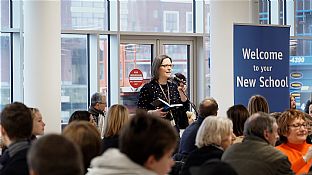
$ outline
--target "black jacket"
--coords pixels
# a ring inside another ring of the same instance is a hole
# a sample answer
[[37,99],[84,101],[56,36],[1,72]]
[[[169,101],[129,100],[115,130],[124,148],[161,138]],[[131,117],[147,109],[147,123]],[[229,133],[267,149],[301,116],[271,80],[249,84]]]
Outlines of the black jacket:
[[30,149],[30,145],[29,141],[23,141],[21,142],[14,143],[9,146],[9,147],[3,154],[0,158],[0,175],[28,175],[29,171],[27,163],[27,154],[29,147]]

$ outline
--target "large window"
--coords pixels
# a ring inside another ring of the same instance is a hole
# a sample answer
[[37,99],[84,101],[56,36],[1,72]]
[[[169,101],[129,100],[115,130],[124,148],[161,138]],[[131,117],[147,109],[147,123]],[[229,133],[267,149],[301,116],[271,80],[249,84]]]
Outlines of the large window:
[[61,44],[62,49],[61,66],[62,64],[61,71],[62,71],[61,76],[62,83],[61,92],[61,96],[62,104],[61,102],[62,114],[62,123],[67,123],[70,116],[74,111],[79,110],[85,110],[89,107],[87,106],[88,98],[88,66],[87,43],[87,35],[62,35]]
[[108,28],[108,12],[107,1],[89,0],[88,1],[82,0],[62,0],[61,3],[61,13],[62,29],[78,29],[91,30],[89,29],[96,30],[107,30]]
[[182,0],[184,1],[176,0],[161,0],[157,1],[153,0],[149,1],[148,0],[140,1],[122,0],[124,1],[120,1],[120,17],[121,31],[150,32],[192,32],[191,29],[189,16],[192,15],[192,0]]
[[0,91],[1,89],[0,98],[0,110],[7,104],[11,102],[11,77],[11,52],[10,54],[11,49],[11,45],[10,34],[2,33],[0,33],[0,69],[1,67],[0,76]]
[[9,28],[10,26],[10,0],[1,0],[0,3],[0,11],[1,9],[0,18],[1,22],[0,29],[2,29]]

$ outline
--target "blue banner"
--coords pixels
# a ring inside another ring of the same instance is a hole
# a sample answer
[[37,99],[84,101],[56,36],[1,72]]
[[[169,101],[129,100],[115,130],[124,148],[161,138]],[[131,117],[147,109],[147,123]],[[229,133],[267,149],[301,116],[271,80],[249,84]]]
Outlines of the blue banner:
[[257,94],[264,96],[267,100],[269,104],[270,112],[281,112],[289,108],[289,27],[269,26],[253,25],[245,25],[235,24],[234,27],[234,104],[244,104],[247,108],[248,102],[250,97]]

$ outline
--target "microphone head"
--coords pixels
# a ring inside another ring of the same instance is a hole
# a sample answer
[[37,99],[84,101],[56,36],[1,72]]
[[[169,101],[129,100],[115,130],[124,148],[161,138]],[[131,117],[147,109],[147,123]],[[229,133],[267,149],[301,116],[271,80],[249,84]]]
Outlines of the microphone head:
[[185,86],[186,82],[185,81],[179,78],[175,75],[171,75],[170,79],[174,82],[173,83],[177,84],[178,85],[180,84],[178,83],[183,83]]

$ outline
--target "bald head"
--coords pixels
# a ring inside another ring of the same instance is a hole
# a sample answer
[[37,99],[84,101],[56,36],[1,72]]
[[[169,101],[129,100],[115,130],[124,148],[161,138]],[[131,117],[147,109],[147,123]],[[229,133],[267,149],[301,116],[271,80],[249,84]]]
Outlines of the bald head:
[[215,99],[211,98],[206,98],[200,103],[199,110],[199,114],[201,117],[205,117],[213,115],[217,115],[218,109],[218,104]]

